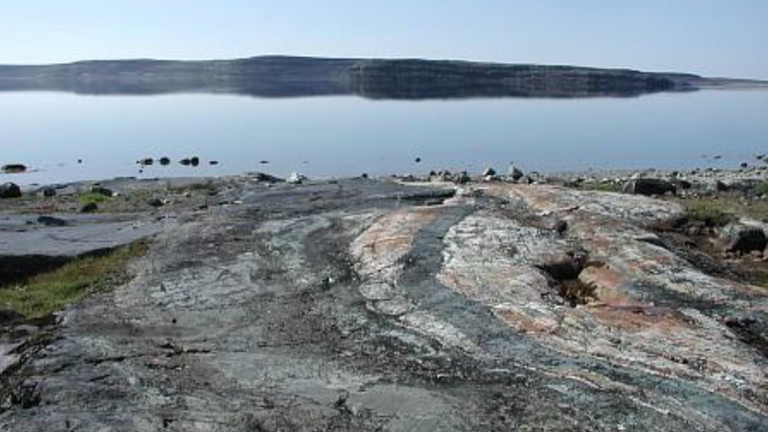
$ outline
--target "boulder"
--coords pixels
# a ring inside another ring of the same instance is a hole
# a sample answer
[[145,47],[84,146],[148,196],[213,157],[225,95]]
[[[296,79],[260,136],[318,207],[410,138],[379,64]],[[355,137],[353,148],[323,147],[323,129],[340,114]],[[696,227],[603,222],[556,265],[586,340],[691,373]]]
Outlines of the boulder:
[[51,186],[46,186],[42,188],[41,188],[39,192],[43,197],[53,197],[57,195],[57,190],[55,187]]
[[307,181],[308,179],[307,177],[298,173],[294,172],[286,179],[286,183],[293,184],[301,184]]
[[180,161],[180,164],[184,166],[191,166],[195,167],[199,166],[200,162],[199,158],[195,156],[196,157],[185,158]]
[[91,193],[102,195],[106,197],[113,197],[114,195],[113,191],[107,188],[100,186],[93,186],[91,189]]
[[651,195],[663,195],[669,193],[676,194],[676,188],[674,184],[666,180],[651,178],[639,178],[631,180],[624,185],[624,192],[626,193],[650,196]]
[[149,200],[148,203],[151,207],[157,208],[162,207],[166,204],[165,203],[162,199],[156,198]]
[[483,177],[496,176],[497,174],[497,172],[491,167],[489,167],[485,169],[482,174]]
[[0,186],[0,199],[6,199],[21,198],[22,194],[20,187],[14,183],[5,183]]
[[37,218],[37,223],[41,225],[52,227],[59,227],[66,226],[67,222],[62,219],[50,216],[41,216]]
[[88,203],[83,206],[80,210],[81,213],[94,213],[98,211],[98,205],[95,203]]
[[274,176],[265,173],[257,172],[255,173],[250,173],[249,175],[255,180],[259,182],[276,183],[283,181],[283,180]]
[[728,252],[746,254],[756,251],[762,252],[768,244],[768,238],[763,230],[758,227],[746,225],[739,223],[730,223],[723,228],[720,234],[719,239],[724,249]]
[[508,174],[514,182],[518,181],[524,177],[524,172],[518,168],[513,165],[509,167]]
[[20,164],[8,164],[3,166],[2,165],[1,171],[2,169],[2,172],[7,174],[22,173],[26,171],[27,169],[26,165]]
[[461,172],[463,173],[456,174],[454,177],[454,182],[460,184],[466,184],[471,182],[471,178],[467,172]]

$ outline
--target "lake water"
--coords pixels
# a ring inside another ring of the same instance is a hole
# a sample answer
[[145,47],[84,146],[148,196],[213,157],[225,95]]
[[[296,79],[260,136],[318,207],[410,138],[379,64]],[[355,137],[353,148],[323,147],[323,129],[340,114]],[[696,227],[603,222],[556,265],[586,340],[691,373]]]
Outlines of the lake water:
[[[442,168],[478,172],[488,165],[504,171],[511,161],[526,170],[549,172],[594,169],[736,167],[742,162],[757,163],[755,155],[768,152],[768,91],[703,91],[691,93],[649,95],[637,98],[553,99],[481,99],[438,101],[374,101],[351,96],[284,99],[264,99],[229,95],[83,96],[64,93],[0,92],[0,164],[24,163],[34,171],[18,175],[0,175],[0,180],[25,184],[58,182],[116,177],[201,176],[261,171],[284,176],[295,170],[312,177],[424,173]],[[170,156],[175,162],[169,167],[152,166],[139,173],[138,158]],[[175,161],[188,156],[199,156],[204,162],[197,168],[182,167]],[[220,161],[218,166],[207,165],[208,160]]]

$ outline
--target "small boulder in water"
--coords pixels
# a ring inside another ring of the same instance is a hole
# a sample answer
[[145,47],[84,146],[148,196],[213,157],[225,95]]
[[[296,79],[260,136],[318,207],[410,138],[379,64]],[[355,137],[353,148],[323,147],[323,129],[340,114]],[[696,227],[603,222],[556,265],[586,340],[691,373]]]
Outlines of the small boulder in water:
[[180,164],[186,166],[191,166],[195,167],[199,166],[200,162],[199,158],[195,156],[196,157],[185,158],[180,161]]
[[27,168],[25,165],[21,164],[9,164],[2,166],[2,172],[6,174],[11,174],[22,173],[26,172]]
[[159,159],[159,161],[160,165],[165,166],[170,165],[171,161],[170,158],[166,157],[163,157]]

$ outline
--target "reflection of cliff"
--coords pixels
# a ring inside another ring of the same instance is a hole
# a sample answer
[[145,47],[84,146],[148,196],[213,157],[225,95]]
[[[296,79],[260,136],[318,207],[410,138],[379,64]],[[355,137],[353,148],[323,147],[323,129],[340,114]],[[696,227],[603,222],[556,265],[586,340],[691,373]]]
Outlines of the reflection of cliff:
[[373,98],[401,98],[406,99],[480,97],[578,97],[601,96],[632,96],[653,92],[690,89],[690,85],[684,82],[679,83],[665,76],[632,71],[592,69],[556,66],[475,64],[452,62],[433,62],[417,60],[398,61],[373,61],[361,62],[353,66],[350,72],[352,86],[356,93]]
[[558,97],[635,96],[652,92],[697,90],[702,87],[758,84],[754,82],[704,79],[695,75],[649,73],[627,70],[602,69],[561,66],[513,65],[444,61],[410,60],[361,60],[271,56],[229,61],[201,61],[193,62],[140,60],[83,62],[60,65],[38,66],[0,66],[0,91],[28,91],[37,90],[64,91],[85,94],[109,94],[144,95],[187,92],[240,94],[263,97],[282,97],[328,95],[356,95],[378,99],[408,99],[498,97]]

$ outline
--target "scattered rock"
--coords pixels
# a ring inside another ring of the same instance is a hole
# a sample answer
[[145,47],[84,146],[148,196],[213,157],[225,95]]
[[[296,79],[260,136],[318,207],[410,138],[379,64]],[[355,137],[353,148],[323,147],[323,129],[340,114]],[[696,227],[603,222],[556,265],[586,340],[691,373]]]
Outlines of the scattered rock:
[[292,184],[302,184],[308,180],[309,179],[305,176],[295,172],[293,172],[286,180],[287,183]]
[[728,185],[723,182],[719,180],[715,182],[714,187],[715,191],[718,192],[726,192],[730,189]]
[[666,180],[651,178],[640,178],[629,181],[624,187],[624,192],[627,193],[651,196],[649,195],[663,195],[669,193],[676,194],[676,188],[674,184]]
[[0,309],[0,325],[6,325],[18,323],[24,321],[24,316],[14,311],[2,309]]
[[107,188],[100,186],[93,186],[91,189],[91,193],[97,194],[100,195],[107,197],[113,197],[115,193],[111,190]]
[[539,267],[557,281],[576,280],[586,264],[587,259],[586,254],[582,252],[569,252],[561,256],[552,257]]
[[10,174],[23,173],[27,171],[27,167],[25,165],[21,164],[9,164],[2,166],[1,171],[6,174]]
[[50,216],[41,216],[37,218],[37,223],[45,226],[49,226],[57,227],[66,226],[67,222],[62,219]]
[[167,166],[170,165],[171,161],[170,158],[166,157],[163,157],[159,159],[159,163],[163,166]]
[[20,187],[14,183],[5,183],[0,186],[0,199],[9,199],[18,198],[22,197],[22,192]]
[[276,183],[280,182],[283,180],[281,179],[276,177],[265,173],[257,172],[259,173],[251,173],[250,176],[255,180],[259,182]]
[[152,199],[147,203],[151,206],[156,208],[163,207],[165,204],[166,203],[162,200],[158,198],[153,198],[155,199]]
[[57,189],[51,186],[47,186],[40,189],[40,194],[44,197],[53,197],[57,195]]
[[454,179],[454,182],[460,184],[466,184],[471,182],[471,178],[467,172],[464,172],[457,174]]
[[195,156],[190,158],[185,158],[180,161],[180,164],[184,166],[191,166],[195,167],[199,166],[200,162],[199,158]]
[[415,163],[421,163],[422,161],[423,160],[419,157],[418,157],[416,158],[415,159]]
[[95,203],[88,203],[83,206],[80,210],[81,213],[94,213],[98,211],[99,209],[98,205]]
[[219,161],[211,160],[213,161],[209,161],[209,165],[214,166],[219,165]]
[[146,158],[138,161],[138,165],[139,164],[143,166],[150,166],[154,164],[154,159],[150,158]]
[[485,177],[492,176],[496,176],[497,174],[497,172],[491,167],[489,167],[485,169],[482,174]]
[[768,243],[768,238],[763,230],[758,227],[745,225],[738,223],[730,223],[723,228],[719,238],[724,248],[728,252],[746,254],[755,251],[764,251]]
[[508,170],[508,174],[512,180],[516,182],[523,178],[524,176],[524,172],[518,168],[513,165],[512,164]]
[[558,220],[554,223],[553,228],[553,230],[562,236],[566,233],[568,229],[568,225],[567,221],[563,220]]

